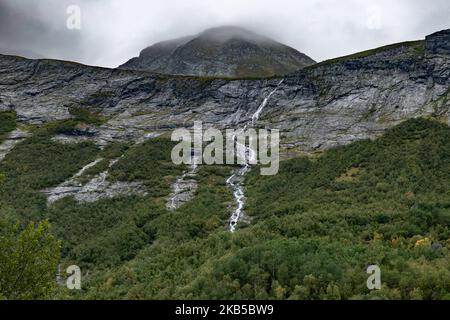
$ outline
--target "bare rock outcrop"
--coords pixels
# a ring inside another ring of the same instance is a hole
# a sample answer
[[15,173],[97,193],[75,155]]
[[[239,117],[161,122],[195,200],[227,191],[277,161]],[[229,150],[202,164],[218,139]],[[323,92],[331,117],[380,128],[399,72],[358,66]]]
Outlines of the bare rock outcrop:
[[[385,130],[405,120],[416,117],[432,117],[448,123],[450,114],[450,52],[450,34],[448,30],[428,36],[426,40],[397,44],[317,64],[284,77],[284,81],[273,95],[261,115],[257,125],[281,130],[283,146],[309,152],[378,136]],[[231,80],[188,77],[164,76],[145,72],[91,67],[73,63],[48,60],[30,60],[9,56],[0,56],[0,110],[15,110],[21,123],[41,123],[53,120],[71,118],[69,108],[74,105],[100,113],[109,120],[102,129],[105,137],[112,140],[132,138],[137,139],[152,133],[163,133],[179,127],[191,127],[195,120],[220,128],[238,128],[249,121],[267,95],[277,87],[281,79]]]

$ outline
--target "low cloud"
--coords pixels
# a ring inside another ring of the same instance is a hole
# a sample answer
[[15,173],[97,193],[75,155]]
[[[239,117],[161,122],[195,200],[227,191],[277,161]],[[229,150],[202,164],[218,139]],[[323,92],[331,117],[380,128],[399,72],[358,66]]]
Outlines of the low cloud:
[[[238,25],[270,37],[293,47],[319,61],[391,43],[422,38],[427,34],[443,29],[449,28],[450,4],[449,0],[434,0],[432,4],[419,0],[380,0],[376,1],[362,0],[313,0],[309,1],[281,0],[275,2],[267,0],[235,0],[221,1],[195,0],[50,0],[0,0],[0,51],[30,56],[72,60],[94,65],[116,67],[139,53],[140,50],[156,42],[199,32],[207,28],[224,25]],[[72,31],[66,27],[68,5],[77,5],[81,8],[82,29]]]

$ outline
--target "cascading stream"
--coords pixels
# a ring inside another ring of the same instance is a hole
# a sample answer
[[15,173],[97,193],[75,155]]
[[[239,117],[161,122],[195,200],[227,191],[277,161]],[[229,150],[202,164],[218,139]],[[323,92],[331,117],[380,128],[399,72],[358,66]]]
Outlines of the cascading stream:
[[172,192],[167,200],[166,205],[167,210],[177,210],[181,206],[186,203],[192,200],[196,191],[198,186],[197,182],[195,178],[197,174],[200,161],[201,152],[194,150],[192,161],[192,163],[188,169],[184,171],[182,175],[178,177],[171,187],[172,188]]
[[[233,195],[237,204],[237,208],[232,213],[229,223],[229,232],[235,232],[237,224],[242,215],[243,210],[245,203],[245,196],[243,183],[244,183],[245,176],[250,169],[249,159],[256,159],[256,152],[244,143],[243,145],[237,141],[236,136],[231,137],[236,142],[237,150],[244,150],[243,154],[238,154],[237,157],[243,159],[245,163],[241,168],[227,179],[226,183],[233,191]],[[257,122],[262,112],[263,111],[272,95],[277,91],[284,80],[283,78],[279,83],[276,88],[267,95],[257,110],[252,116],[250,121],[245,124],[241,132],[245,132],[249,125],[254,126]]]
[[186,170],[175,182],[172,186],[172,191],[166,204],[166,208],[169,210],[175,210],[179,208],[183,204],[191,200],[197,188],[197,183],[194,179],[197,173],[198,166],[194,161],[189,170]]

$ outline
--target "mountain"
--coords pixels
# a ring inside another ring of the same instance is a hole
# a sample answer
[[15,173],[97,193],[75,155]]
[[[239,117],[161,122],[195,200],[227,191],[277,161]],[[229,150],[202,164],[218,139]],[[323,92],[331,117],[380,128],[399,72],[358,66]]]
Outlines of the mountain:
[[[14,56],[0,56],[0,224],[48,220],[55,237],[61,241],[61,275],[69,265],[77,264],[82,270],[82,290],[68,291],[62,286],[44,298],[87,299],[448,299],[450,295],[449,249],[450,197],[450,30],[443,30],[418,41],[398,43],[315,64],[281,77],[254,79],[234,79],[164,75],[142,71],[91,67],[71,62],[48,60],[31,60]],[[192,128],[194,121],[202,121],[205,128],[242,128],[256,119],[255,128],[280,129],[282,158],[279,174],[262,177],[256,167],[246,171],[242,167],[223,165],[177,166],[171,160],[172,142],[169,137],[175,128]],[[382,269],[382,290],[367,290],[367,268],[376,264]],[[15,226],[6,238],[2,227],[0,233],[10,243],[19,237]],[[55,265],[45,275],[53,287]],[[233,230],[229,227],[238,209],[242,209]],[[1,269],[11,278],[17,268]],[[50,257],[43,242],[37,250]],[[2,257],[15,256],[13,251],[5,249]]]
[[42,56],[42,55],[30,50],[16,49],[12,49],[0,48],[0,54],[7,55],[15,55],[25,57],[29,59],[43,59],[46,57]]
[[229,77],[268,77],[276,75],[284,75],[315,63],[312,59],[292,48],[265,37],[259,35],[238,27],[220,27],[207,30],[197,35],[157,43],[143,50],[138,57],[132,59],[119,67],[123,69],[136,70],[143,70],[167,74],[198,76]]
[[157,75],[146,72],[92,67],[69,62],[49,60],[31,60],[10,56],[0,56],[0,110],[14,110],[22,123],[38,123],[71,118],[71,108],[75,107],[97,112],[109,120],[101,126],[93,128],[91,139],[139,139],[150,133],[167,131],[177,127],[190,127],[195,119],[222,128],[240,126],[251,118],[265,98],[275,89],[261,115],[259,125],[279,129],[283,132],[282,142],[284,146],[303,151],[320,150],[362,139],[378,136],[386,129],[408,119],[421,116],[436,117],[448,123],[449,113],[449,100],[450,31],[446,30],[429,36],[424,40],[400,43],[312,65],[283,78],[244,80],[235,80]]

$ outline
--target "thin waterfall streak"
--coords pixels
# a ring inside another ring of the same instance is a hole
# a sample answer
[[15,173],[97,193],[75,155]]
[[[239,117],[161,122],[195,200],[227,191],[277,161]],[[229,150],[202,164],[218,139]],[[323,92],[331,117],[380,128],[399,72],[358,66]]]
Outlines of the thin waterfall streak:
[[[232,136],[233,143],[233,147],[236,146],[237,152],[236,151],[237,158],[241,157],[243,159],[244,163],[240,170],[234,173],[226,180],[226,184],[233,190],[233,197],[236,199],[237,207],[232,213],[229,223],[229,231],[233,233],[236,229],[237,224],[242,214],[245,203],[245,196],[243,184],[243,181],[246,174],[251,168],[249,162],[256,162],[257,159],[255,150],[245,145],[245,140],[243,145],[238,142],[235,135]],[[284,80],[284,79],[278,83],[277,87],[268,94],[258,108],[251,118],[244,126],[242,131],[245,132],[250,125],[253,127],[259,119],[263,111],[273,94],[275,94]],[[238,153],[243,149],[243,155]]]

